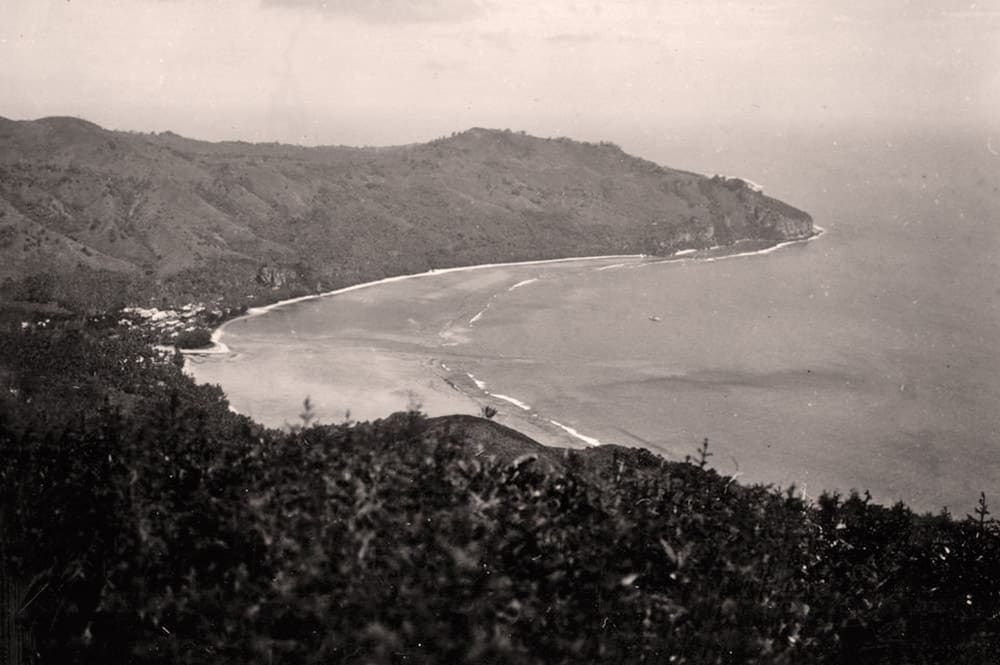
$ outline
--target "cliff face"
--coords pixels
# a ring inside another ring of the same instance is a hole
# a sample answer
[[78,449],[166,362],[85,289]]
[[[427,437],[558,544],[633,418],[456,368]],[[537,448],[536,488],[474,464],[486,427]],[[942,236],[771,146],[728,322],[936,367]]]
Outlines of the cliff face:
[[296,269],[272,265],[266,265],[259,268],[256,275],[256,281],[262,285],[274,289],[281,288],[299,282],[302,277],[301,273]]
[[304,265],[314,280],[327,285],[461,264],[609,253],[660,253],[750,239],[777,240],[810,234],[812,223],[807,214],[766,196],[743,181],[702,176],[666,168],[628,155],[613,145],[537,138],[507,131],[476,129],[424,144],[374,149],[198,142],[168,133],[153,135],[113,132],[71,117],[26,122],[0,120],[0,278],[99,269],[143,275],[156,282],[195,275],[207,283],[222,277],[253,283],[262,266]]

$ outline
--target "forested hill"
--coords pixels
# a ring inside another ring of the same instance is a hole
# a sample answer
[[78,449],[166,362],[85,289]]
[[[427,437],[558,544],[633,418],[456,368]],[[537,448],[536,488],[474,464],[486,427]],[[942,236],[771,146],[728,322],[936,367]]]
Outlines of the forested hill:
[[186,293],[198,297],[226,291],[293,286],[308,291],[434,268],[474,263],[619,253],[664,253],[685,248],[726,245],[743,238],[769,242],[811,234],[812,222],[806,213],[766,196],[741,180],[702,176],[668,168],[628,155],[615,145],[538,138],[504,130],[474,129],[428,143],[386,148],[302,147],[276,144],[212,143],[190,140],[171,133],[147,134],[110,131],[82,120],[67,117],[15,122],[0,118],[0,279],[21,280],[31,274],[71,275],[70,284],[92,284],[94,271],[128,286],[136,296]]

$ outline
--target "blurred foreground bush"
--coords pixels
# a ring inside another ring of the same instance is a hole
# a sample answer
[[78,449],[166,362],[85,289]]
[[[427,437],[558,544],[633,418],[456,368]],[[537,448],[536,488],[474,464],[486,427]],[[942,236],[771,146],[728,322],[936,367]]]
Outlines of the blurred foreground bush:
[[862,496],[825,496],[811,505],[791,491],[742,486],[700,464],[670,463],[646,451],[609,446],[574,452],[532,446],[492,422],[470,418],[432,419],[406,412],[373,423],[267,430],[230,411],[219,389],[194,385],[173,365],[117,330],[67,326],[54,330],[16,330],[3,334],[0,417],[0,635],[6,642],[5,662],[127,663],[988,663],[1000,652],[1000,537],[984,501],[974,519],[914,515],[905,506],[881,507]]

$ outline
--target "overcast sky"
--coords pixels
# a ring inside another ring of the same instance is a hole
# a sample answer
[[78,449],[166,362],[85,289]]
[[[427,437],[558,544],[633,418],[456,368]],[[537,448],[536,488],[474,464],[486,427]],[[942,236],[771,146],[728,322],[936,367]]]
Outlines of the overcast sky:
[[994,126],[1000,116],[1000,2],[869,0],[597,1],[541,0],[0,0],[0,115],[21,120],[57,114],[79,116],[110,128],[149,131],[170,130],[197,138],[327,144],[392,144],[422,141],[474,126],[523,129],[532,134],[618,141],[695,126],[802,129],[857,124]]

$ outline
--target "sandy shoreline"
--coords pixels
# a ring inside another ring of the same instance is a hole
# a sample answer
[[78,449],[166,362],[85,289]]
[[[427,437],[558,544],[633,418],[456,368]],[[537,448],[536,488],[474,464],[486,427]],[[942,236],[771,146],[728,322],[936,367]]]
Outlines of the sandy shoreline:
[[[423,272],[389,277],[324,292],[284,300],[261,307],[249,308],[246,313],[224,322],[211,333],[212,347],[199,349],[181,349],[182,353],[189,355],[211,355],[232,353],[229,347],[220,340],[225,328],[232,323],[261,315],[288,305],[337,295],[376,286],[418,278],[484,269],[605,260],[649,259],[655,263],[669,261],[711,262],[720,260],[768,254],[784,247],[814,240],[827,231],[823,228],[814,224],[815,232],[810,236],[786,241],[758,250],[713,256],[699,256],[699,252],[721,249],[721,245],[703,250],[680,250],[670,255],[661,257],[642,254],[624,255],[600,255],[514,262],[479,264],[442,269],[433,269]],[[535,281],[529,278],[510,287],[510,291]],[[617,264],[602,267],[597,270],[617,268],[625,264]]]
[[[446,364],[428,356],[426,363],[422,363],[430,381],[423,387],[435,393],[438,401],[452,400],[456,410],[477,413],[481,407],[489,404],[495,408],[505,406],[497,420],[542,441],[562,445],[599,445],[603,442],[580,431],[570,423],[566,424],[558,420],[558,414],[539,414],[530,405],[514,396],[489,390],[486,383],[473,376],[465,376],[466,372],[456,374]],[[616,261],[620,262],[598,268],[604,270],[646,260],[650,263],[681,262],[708,262],[767,254],[787,246],[810,241],[825,232],[821,227],[815,227],[816,231],[813,235],[750,251],[705,256],[705,252],[711,252],[718,248],[692,253],[683,250],[674,256],[652,257],[644,255],[617,255],[574,257],[559,259],[473,265],[391,277],[342,288],[327,292],[290,299],[248,310],[246,314],[223,323],[212,332],[213,348],[187,351],[188,356],[209,356],[232,355],[238,350],[230,349],[223,340],[226,327],[235,322],[259,316],[288,305],[351,292],[371,287],[437,275],[497,268],[514,268],[526,266],[595,261]],[[509,291],[529,285],[535,279],[523,279],[504,290]],[[481,314],[485,313],[485,308],[468,323],[470,327]],[[387,351],[386,357],[396,356],[395,352]],[[467,404],[465,409],[458,408],[461,404]]]
[[[443,269],[433,269],[423,272],[389,277],[324,292],[284,300],[261,307],[250,308],[242,315],[224,322],[212,332],[211,338],[213,346],[200,349],[181,349],[182,353],[189,355],[215,355],[232,353],[228,346],[220,340],[227,326],[235,322],[255,317],[288,305],[337,295],[381,285],[418,278],[484,269],[565,263],[564,262],[650,258],[646,255],[638,254],[636,255],[605,255],[499,263],[480,264]],[[511,289],[524,285],[519,283]]]

